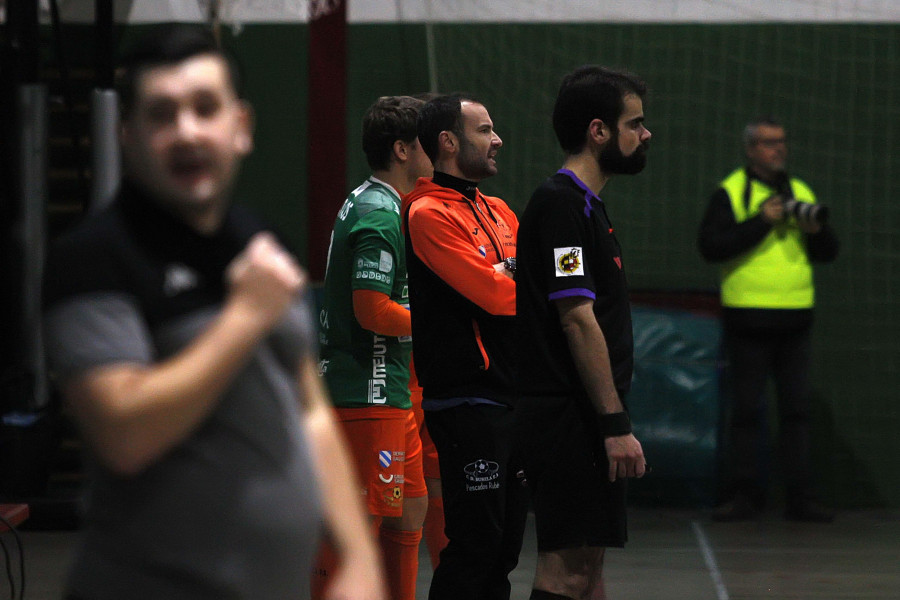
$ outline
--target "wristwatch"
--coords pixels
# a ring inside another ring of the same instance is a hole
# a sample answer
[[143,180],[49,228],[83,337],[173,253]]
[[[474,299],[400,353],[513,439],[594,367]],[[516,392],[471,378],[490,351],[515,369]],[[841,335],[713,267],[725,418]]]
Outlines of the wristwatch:
[[512,272],[516,272],[516,257],[508,257],[503,259],[504,266],[508,271]]

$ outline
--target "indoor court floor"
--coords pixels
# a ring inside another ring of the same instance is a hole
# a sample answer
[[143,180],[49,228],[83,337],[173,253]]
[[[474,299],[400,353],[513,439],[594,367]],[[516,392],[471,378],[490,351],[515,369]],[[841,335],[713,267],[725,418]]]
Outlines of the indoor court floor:
[[[789,523],[773,512],[752,523],[712,523],[707,512],[636,508],[630,510],[630,542],[625,550],[609,550],[606,563],[607,589],[609,600],[754,600],[759,599],[900,600],[900,513],[884,511],[842,511],[833,525]],[[26,600],[60,600],[62,581],[77,531],[21,531],[26,560]],[[536,553],[532,524],[517,568],[512,575],[514,600],[528,600]],[[421,554],[418,600],[426,599],[431,566],[423,546]],[[0,584],[0,598],[6,598],[9,591],[4,577]],[[15,546],[7,531],[2,538],[8,550]]]

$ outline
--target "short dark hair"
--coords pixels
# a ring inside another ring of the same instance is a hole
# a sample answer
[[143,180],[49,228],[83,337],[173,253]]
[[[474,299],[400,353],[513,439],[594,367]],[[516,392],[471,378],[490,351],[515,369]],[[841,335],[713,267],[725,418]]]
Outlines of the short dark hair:
[[784,128],[782,123],[772,116],[769,115],[759,116],[748,122],[744,129],[742,137],[745,149],[746,148],[757,142],[757,131],[760,126],[766,126],[780,128]]
[[437,160],[439,148],[439,136],[442,131],[451,131],[459,137],[463,136],[463,129],[461,111],[462,102],[470,102],[481,103],[468,94],[454,93],[453,94],[441,95],[431,99],[421,108],[418,118],[418,138],[423,150],[433,163]]
[[553,127],[562,149],[569,154],[576,154],[584,149],[588,126],[592,120],[599,119],[614,130],[624,108],[624,96],[633,94],[642,99],[647,95],[647,86],[638,76],[624,71],[619,71],[596,65],[587,65],[578,68],[564,77],[560,86],[553,112]]
[[438,92],[426,91],[425,92],[421,92],[410,94],[411,97],[427,102],[442,95]]
[[239,67],[234,57],[219,46],[210,30],[200,26],[181,24],[167,24],[156,28],[142,37],[127,50],[121,61],[122,70],[117,78],[117,87],[123,116],[127,116],[134,107],[139,79],[146,70],[161,66],[173,65],[198,55],[213,55],[222,58],[225,62],[232,87],[237,95],[241,97],[241,80]]
[[419,111],[425,102],[409,96],[383,96],[370,106],[363,117],[362,128],[362,145],[369,167],[374,170],[385,170],[389,168],[394,142],[400,140],[409,143],[417,138],[417,122]]

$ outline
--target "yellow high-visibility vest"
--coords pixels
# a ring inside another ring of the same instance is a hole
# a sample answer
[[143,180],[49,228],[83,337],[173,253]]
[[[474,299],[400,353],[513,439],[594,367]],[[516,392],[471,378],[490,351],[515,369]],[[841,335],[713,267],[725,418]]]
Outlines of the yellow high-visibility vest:
[[[814,307],[814,291],[812,267],[807,256],[802,233],[791,216],[786,222],[776,224],[764,239],[754,248],[723,264],[722,268],[721,301],[723,306],[738,308],[804,309]],[[745,169],[740,167],[722,181],[721,186],[728,194],[736,221],[740,223],[758,214],[762,203],[777,191],[754,178],[749,178]],[[795,199],[815,204],[815,195],[805,183],[792,177],[789,183]],[[749,203],[744,203],[749,183]]]

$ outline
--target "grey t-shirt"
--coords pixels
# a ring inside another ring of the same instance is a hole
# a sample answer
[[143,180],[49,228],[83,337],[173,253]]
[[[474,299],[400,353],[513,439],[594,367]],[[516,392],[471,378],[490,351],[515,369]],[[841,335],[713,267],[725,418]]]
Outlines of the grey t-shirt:
[[[296,377],[301,357],[315,351],[309,304],[300,298],[284,319],[257,348],[207,419],[184,441],[142,472],[130,477],[118,476],[94,463],[82,542],[68,583],[72,593],[87,599],[146,599],[301,598],[308,592],[309,575],[320,529],[320,501],[311,457],[302,426]],[[50,254],[45,287],[46,348],[52,371],[63,381],[97,366],[120,363],[150,364],[173,356],[192,342],[218,313],[226,290],[221,278],[225,267],[260,227],[246,217],[233,212],[222,231],[206,239],[190,231],[136,193],[127,193],[111,209],[62,239]]]

